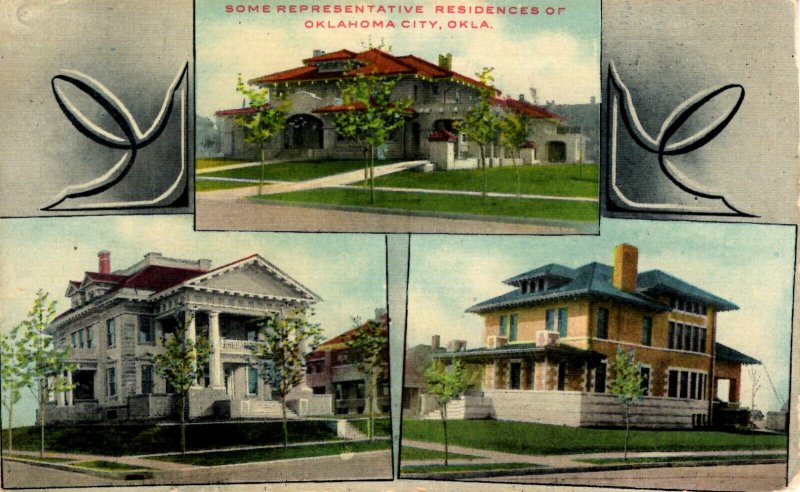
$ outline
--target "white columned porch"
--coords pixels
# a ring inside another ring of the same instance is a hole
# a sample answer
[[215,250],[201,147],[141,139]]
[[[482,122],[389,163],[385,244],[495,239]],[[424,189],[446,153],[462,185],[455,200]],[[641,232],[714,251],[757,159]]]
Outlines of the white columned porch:
[[55,393],[56,403],[57,406],[61,407],[65,405],[65,392],[60,391]]
[[209,325],[209,335],[211,347],[210,364],[209,370],[210,374],[210,382],[212,389],[225,389],[222,370],[222,361],[221,357],[222,343],[220,336],[219,317],[219,313],[213,311],[208,313]]
[[[73,389],[70,389],[65,392],[66,400],[66,406],[72,406],[74,397],[73,393]],[[73,383],[72,372],[71,370],[68,370],[66,375],[68,387],[71,387]]]
[[[186,321],[187,325],[186,330],[186,337],[192,344],[196,343],[196,326],[195,313],[192,309],[186,312]],[[199,387],[199,382],[196,380],[192,382],[192,387]],[[195,357],[193,363],[193,367],[196,367],[197,362],[196,359],[196,352]]]

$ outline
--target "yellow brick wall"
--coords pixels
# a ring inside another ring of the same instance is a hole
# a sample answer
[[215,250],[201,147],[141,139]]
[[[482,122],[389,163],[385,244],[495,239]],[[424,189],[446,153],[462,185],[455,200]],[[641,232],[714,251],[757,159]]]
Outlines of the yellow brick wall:
[[585,300],[563,300],[535,306],[525,306],[514,309],[505,309],[492,312],[483,315],[485,324],[484,339],[488,346],[488,336],[496,336],[500,334],[500,317],[506,315],[507,335],[510,328],[510,318],[512,314],[518,314],[518,333],[517,342],[534,342],[536,331],[546,330],[546,310],[551,309],[557,309],[566,307],[568,311],[567,337],[587,337],[589,332],[589,303]]

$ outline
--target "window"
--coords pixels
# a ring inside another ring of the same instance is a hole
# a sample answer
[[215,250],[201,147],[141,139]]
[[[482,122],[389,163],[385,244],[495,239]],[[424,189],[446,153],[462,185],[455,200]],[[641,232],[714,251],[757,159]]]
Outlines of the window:
[[566,361],[561,361],[558,366],[558,370],[557,389],[561,391],[565,390],[566,386]]
[[674,398],[686,398],[698,400],[703,400],[706,398],[707,374],[695,370],[671,369],[668,375],[668,396]]
[[697,399],[697,373],[693,372],[690,373],[689,392],[689,397],[692,399]]
[[153,394],[153,365],[141,365],[141,394]]
[[516,341],[518,334],[518,315],[513,313],[510,317],[509,336],[509,341]]
[[499,335],[502,336],[506,336],[507,332],[507,328],[506,324],[507,318],[505,315],[501,315],[499,319]]
[[116,372],[115,367],[111,367],[106,370],[107,380],[107,385],[108,397],[112,398],[116,396],[117,392],[116,377]]
[[608,339],[608,309],[604,308],[599,308],[597,314],[597,338],[604,339]]
[[648,317],[644,317],[642,321],[642,345],[648,346],[652,345],[652,330],[653,322],[652,318]]
[[154,341],[154,328],[152,323],[152,319],[148,316],[144,315],[139,315],[138,320],[139,325],[138,340],[139,344],[152,344]]
[[77,335],[78,333],[78,345],[81,349],[85,347],[85,334],[83,329],[79,330],[78,329]]
[[168,394],[172,394],[176,393],[175,388],[169,379],[165,380],[165,392]]
[[248,386],[248,395],[258,395],[258,370],[254,367],[250,366],[248,369],[248,380],[247,378]]
[[107,335],[107,347],[115,347],[116,342],[116,338],[115,319],[110,319],[106,321]]
[[678,371],[670,370],[668,377],[668,397],[678,398]]
[[363,399],[365,396],[365,384],[363,383],[358,383],[356,386],[356,398],[359,399]]
[[556,309],[547,309],[546,314],[546,331],[555,331],[555,327]]
[[559,308],[558,313],[558,325],[559,337],[563,338],[567,336],[567,324],[568,314],[567,308]]
[[77,348],[78,344],[77,339],[77,332],[73,332],[71,335],[71,343],[73,348]]
[[668,348],[670,349],[674,349],[675,347],[675,335],[676,325],[674,321],[669,321],[668,328]]
[[93,348],[93,342],[92,331],[93,331],[91,327],[88,327],[85,329],[86,333],[86,347],[89,349]]
[[705,353],[706,351],[706,338],[707,332],[706,328],[700,328],[700,334],[699,351]]
[[606,381],[607,367],[604,362],[595,367],[595,393],[604,393],[606,389]]
[[680,371],[680,383],[679,398],[688,398],[688,387],[689,373],[686,371]]
[[691,350],[695,352],[699,352],[700,340],[700,328],[697,326],[693,326],[692,329],[692,341]]
[[683,349],[689,351],[691,350],[691,343],[692,327],[688,325],[684,325],[684,332]]
[[649,395],[650,381],[650,374],[651,372],[649,367],[640,367],[641,385],[642,390],[643,388],[643,395],[645,396]]
[[676,336],[676,344],[675,348],[678,350],[683,350],[684,329],[684,325],[681,323],[677,323],[676,325],[677,329]]

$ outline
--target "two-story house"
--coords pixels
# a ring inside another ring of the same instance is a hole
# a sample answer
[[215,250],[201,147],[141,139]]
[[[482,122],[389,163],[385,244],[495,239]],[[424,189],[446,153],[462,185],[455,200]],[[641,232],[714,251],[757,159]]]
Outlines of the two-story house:
[[[158,253],[148,253],[138,262],[124,269],[112,270],[109,251],[100,251],[98,271],[87,271],[81,280],[70,281],[66,293],[72,308],[56,316],[48,328],[57,345],[71,347],[71,358],[78,368],[66,375],[75,386],[73,390],[55,395],[46,414],[48,421],[89,421],[172,418],[177,414],[175,390],[156,371],[153,356],[162,351],[161,342],[174,331],[179,322],[186,323],[187,337],[194,339],[200,334],[207,336],[211,349],[204,379],[196,382],[189,392],[189,417],[256,417],[280,415],[280,405],[250,362],[251,350],[257,342],[258,323],[289,308],[303,308],[321,300],[317,295],[257,254],[211,269],[211,261],[167,258]],[[307,403],[302,408],[313,413],[316,402]],[[300,389],[294,399],[308,398]]]
[[613,375],[612,363],[617,349],[633,350],[640,369],[645,397],[632,407],[632,423],[637,426],[660,427],[690,427],[710,424],[719,381],[728,381],[727,401],[738,402],[741,365],[761,362],[716,342],[718,313],[738,309],[736,305],[660,270],[638,273],[638,249],[623,243],[615,248],[613,266],[597,263],[572,268],[557,264],[548,264],[505,280],[515,290],[474,305],[466,310],[484,317],[484,348],[433,354],[436,358],[453,359],[484,366],[483,398],[490,401],[494,418],[571,425],[616,425],[622,423],[622,409],[614,396],[608,394],[608,383]]
[[[359,361],[353,359],[348,343],[363,325],[346,331],[322,343],[311,353],[306,355],[307,367],[306,382],[315,395],[332,395],[335,414],[359,414],[367,412],[367,397],[366,376],[359,367]],[[390,393],[388,369],[388,317],[385,309],[377,309],[374,320],[380,323],[380,330],[386,338],[386,346],[383,358],[386,363],[379,370],[376,392],[373,396],[373,409],[375,413],[390,413]]]
[[[392,98],[410,100],[412,104],[408,112],[404,126],[391,135],[382,154],[391,159],[428,159],[431,154],[428,136],[442,130],[447,130],[458,136],[458,156],[466,158],[478,155],[478,146],[467,141],[465,135],[459,135],[455,125],[480,98],[480,90],[486,88],[480,81],[452,70],[452,54],[440,55],[437,63],[432,63],[414,55],[395,56],[378,48],[359,52],[343,49],[329,53],[315,49],[312,57],[302,60],[301,66],[255,78],[248,82],[269,89],[272,99],[290,101],[287,124],[282,137],[273,138],[268,144],[267,153],[272,158],[301,158],[318,159],[364,157],[365,149],[356,142],[344,138],[335,131],[332,114],[343,111],[356,111],[360,108],[342,104],[339,85],[342,80],[360,75],[393,78],[397,80],[392,92]],[[562,118],[548,110],[524,100],[503,97],[498,89],[491,88],[491,102],[498,111],[515,111],[529,117],[532,121],[529,146],[537,148],[535,157],[541,162],[576,162],[583,154],[583,140],[577,135],[557,132]],[[218,126],[221,130],[221,150],[223,155],[231,157],[254,157],[256,148],[245,145],[242,129],[233,122],[236,116],[254,113],[252,108],[236,108],[217,111]],[[504,150],[491,147],[489,154],[499,159]]]

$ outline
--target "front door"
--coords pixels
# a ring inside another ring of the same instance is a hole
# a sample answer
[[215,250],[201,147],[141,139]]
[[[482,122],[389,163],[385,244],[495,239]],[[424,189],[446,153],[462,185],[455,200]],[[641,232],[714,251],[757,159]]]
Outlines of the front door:
[[510,368],[509,389],[520,389],[521,377],[521,362],[510,362]]

